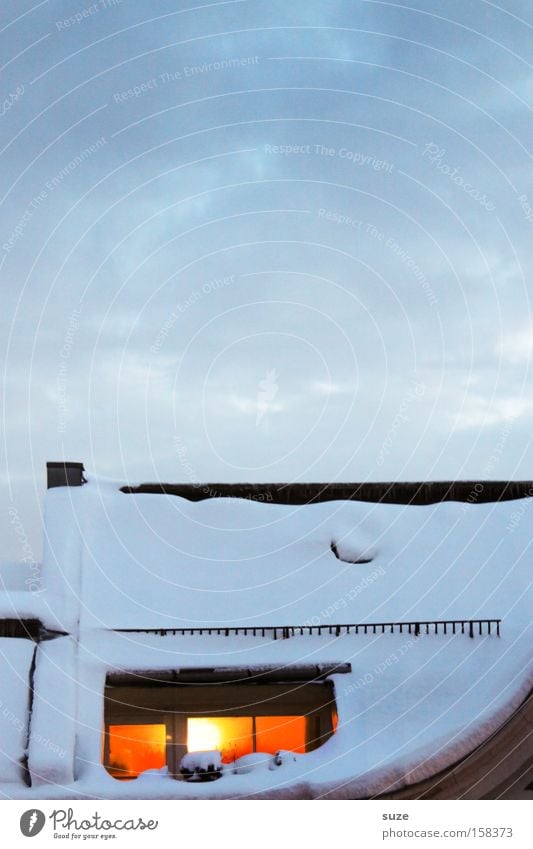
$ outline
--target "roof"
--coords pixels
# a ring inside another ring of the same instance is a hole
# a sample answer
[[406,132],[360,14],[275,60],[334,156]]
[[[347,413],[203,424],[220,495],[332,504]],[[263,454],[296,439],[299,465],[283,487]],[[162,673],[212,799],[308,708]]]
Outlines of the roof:
[[297,505],[315,502],[351,500],[397,504],[430,504],[445,501],[457,501],[473,503],[484,503],[528,497],[533,495],[533,481],[461,480],[445,481],[344,482],[330,483],[144,483],[136,485],[125,485],[121,487],[121,492],[138,494],[145,493],[174,495],[194,501],[220,497],[230,497],[270,503]]
[[425,507],[347,502],[332,502],[292,507],[225,498],[198,502],[162,495],[124,495],[114,485],[93,483],[80,488],[56,488],[47,493],[46,518],[48,542],[43,571],[44,578],[61,596],[72,595],[71,610],[79,605],[81,626],[123,629],[287,625],[415,619],[497,618],[526,590],[528,528],[533,514],[533,500],[519,502],[527,515],[513,533],[508,530],[517,502],[477,505],[448,502]]
[[[45,553],[39,593],[4,590],[6,614],[18,607],[31,619],[32,610],[69,635],[41,643],[37,649],[35,715],[31,721],[46,745],[30,738],[30,765],[49,778],[62,799],[76,794],[152,798],[204,795],[230,796],[295,788],[297,795],[345,794],[348,799],[372,795],[421,780],[458,761],[497,730],[523,701],[531,684],[530,589],[532,499],[483,504],[447,502],[424,506],[338,501],[298,505],[262,504],[251,499],[217,498],[194,502],[173,495],[120,492],[120,484],[90,478],[86,486],[52,488],[46,495]],[[302,756],[285,772],[232,777],[205,787],[194,787],[156,777],[123,785],[110,779],[100,765],[102,699],[107,674],[166,676],[171,669],[188,679],[202,669],[231,676],[233,670],[261,669],[273,674],[277,670],[325,669],[334,686],[339,719],[337,733],[320,749]],[[203,626],[333,625],[344,622],[400,621],[404,620],[502,618],[501,634],[469,639],[468,634],[350,633],[304,633],[275,641],[270,634],[174,635],[166,629]],[[69,756],[60,761],[54,751],[73,752],[76,733],[77,781],[72,784]],[[64,692],[60,718],[54,712],[56,690]]]

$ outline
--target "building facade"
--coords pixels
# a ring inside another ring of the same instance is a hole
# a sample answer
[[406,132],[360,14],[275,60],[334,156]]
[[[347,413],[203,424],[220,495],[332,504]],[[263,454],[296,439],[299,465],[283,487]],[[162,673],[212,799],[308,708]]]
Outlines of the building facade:
[[528,798],[531,782],[531,666],[529,556],[533,507],[531,482],[440,482],[424,484],[128,485],[85,477],[82,463],[49,463],[45,511],[45,547],[41,573],[29,585],[22,565],[0,568],[0,790],[5,797],[243,798]]

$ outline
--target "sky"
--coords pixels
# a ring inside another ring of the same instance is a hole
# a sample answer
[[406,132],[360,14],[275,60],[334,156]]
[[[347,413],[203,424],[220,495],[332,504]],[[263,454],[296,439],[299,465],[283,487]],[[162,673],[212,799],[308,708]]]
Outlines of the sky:
[[467,479],[532,479],[532,295],[533,188],[531,184],[532,8],[528,0],[378,2],[374,0],[230,0],[226,2],[3,0],[0,11],[2,74],[0,117],[0,246],[3,449],[0,473],[0,559],[39,558],[46,460],[82,460],[90,473],[125,481],[347,481]]

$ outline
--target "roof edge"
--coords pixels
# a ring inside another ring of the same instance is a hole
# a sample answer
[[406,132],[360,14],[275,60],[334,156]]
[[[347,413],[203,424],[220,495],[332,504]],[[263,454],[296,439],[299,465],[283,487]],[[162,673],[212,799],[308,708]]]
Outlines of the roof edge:
[[178,496],[191,501],[199,501],[211,498],[237,498],[277,504],[298,505],[338,500],[347,500],[377,503],[426,505],[446,501],[473,503],[488,503],[533,497],[533,481],[455,480],[451,481],[435,481],[314,483],[145,483],[133,486],[125,485],[120,488],[121,492],[129,494],[162,494]]

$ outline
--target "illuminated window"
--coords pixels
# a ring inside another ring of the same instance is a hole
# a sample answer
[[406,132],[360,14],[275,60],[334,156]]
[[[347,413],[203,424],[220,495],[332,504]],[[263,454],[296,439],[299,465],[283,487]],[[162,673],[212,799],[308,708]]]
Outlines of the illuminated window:
[[253,752],[273,754],[281,749],[303,754],[323,745],[336,730],[336,713],[333,686],[330,681],[300,680],[280,683],[270,680],[220,681],[198,684],[198,679],[181,681],[168,675],[166,679],[122,673],[108,676],[105,697],[105,727],[103,751],[103,763],[112,777],[131,780],[147,769],[159,769],[166,765],[171,775],[180,776],[179,767],[182,757],[188,752],[217,750],[221,752],[223,762],[228,763]]
[[193,718],[188,718],[187,725],[187,748],[188,752],[217,750],[221,752],[223,762],[228,763],[254,751],[253,738],[253,730],[254,722],[252,717],[225,717],[219,718],[209,717]]
[[136,725],[127,725],[110,725],[108,733],[109,737],[109,752],[107,769],[115,777],[121,779],[128,779],[135,778],[142,772],[149,769],[157,769],[163,767],[166,762],[166,724],[144,724]]
[[261,752],[274,753],[281,749],[301,753],[306,753],[307,731],[305,716],[271,716],[261,717],[257,716],[256,721],[256,751]]
[[187,752],[217,750],[221,752],[223,763],[230,763],[243,756],[255,752],[268,753],[273,754],[281,749],[302,753],[306,752],[306,716],[255,716],[253,717],[212,717],[188,718],[187,729]]

